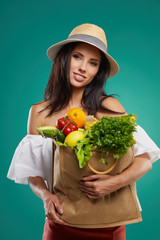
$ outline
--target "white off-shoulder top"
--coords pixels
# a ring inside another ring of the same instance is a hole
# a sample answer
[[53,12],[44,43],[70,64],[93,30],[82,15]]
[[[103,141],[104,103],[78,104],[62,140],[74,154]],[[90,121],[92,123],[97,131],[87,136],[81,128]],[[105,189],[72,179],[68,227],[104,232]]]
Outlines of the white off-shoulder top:
[[[14,154],[7,176],[9,179],[13,180],[17,183],[28,184],[28,180],[29,176],[39,176],[43,178],[48,186],[49,190],[51,190],[52,168],[52,138],[44,138],[39,135],[31,135],[27,134],[21,141],[17,147]],[[141,127],[139,125],[136,127],[137,131],[133,134],[136,141],[135,148],[135,156],[145,153],[149,153],[148,154],[152,163],[153,163],[160,158],[160,150],[158,147]]]

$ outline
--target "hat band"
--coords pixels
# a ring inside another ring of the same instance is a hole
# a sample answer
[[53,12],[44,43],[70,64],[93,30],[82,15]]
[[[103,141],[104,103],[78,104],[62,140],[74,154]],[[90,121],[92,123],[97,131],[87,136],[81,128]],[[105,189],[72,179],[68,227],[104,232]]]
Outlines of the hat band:
[[85,34],[74,34],[76,35],[72,35],[67,38],[69,39],[78,40],[86,42],[94,45],[95,46],[96,46],[102,50],[106,52],[107,50],[107,46],[99,39],[93,36]]

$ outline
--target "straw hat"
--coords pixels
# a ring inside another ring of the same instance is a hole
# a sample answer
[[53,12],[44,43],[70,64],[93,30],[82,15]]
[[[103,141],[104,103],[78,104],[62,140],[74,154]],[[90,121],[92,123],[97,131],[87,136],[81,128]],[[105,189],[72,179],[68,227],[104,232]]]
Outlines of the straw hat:
[[110,73],[108,77],[109,78],[113,77],[114,76],[118,73],[119,69],[119,67],[117,63],[107,52],[107,42],[106,38],[105,33],[102,28],[99,27],[93,24],[82,24],[73,29],[66,40],[60,42],[49,47],[47,51],[47,56],[53,61],[55,57],[58,52],[65,44],[73,42],[78,42],[78,41],[87,43],[96,47],[102,51],[110,62]]

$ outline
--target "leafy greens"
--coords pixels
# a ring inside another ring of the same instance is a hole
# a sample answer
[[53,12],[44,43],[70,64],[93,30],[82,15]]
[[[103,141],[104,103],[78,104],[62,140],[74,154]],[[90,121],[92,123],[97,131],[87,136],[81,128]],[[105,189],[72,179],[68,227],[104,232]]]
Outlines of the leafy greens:
[[[97,152],[106,154],[113,153],[113,158],[118,159],[127,152],[129,147],[132,147],[135,143],[132,133],[136,131],[136,115],[131,114],[129,115],[117,117],[105,117],[107,116],[102,117],[102,119],[97,121],[91,128],[91,129],[86,131],[85,135],[85,139],[78,141],[76,145],[74,147],[75,152],[79,161],[80,167],[80,168],[84,167],[92,155],[92,149],[95,145]],[[99,162],[105,163],[105,159],[101,158]]]

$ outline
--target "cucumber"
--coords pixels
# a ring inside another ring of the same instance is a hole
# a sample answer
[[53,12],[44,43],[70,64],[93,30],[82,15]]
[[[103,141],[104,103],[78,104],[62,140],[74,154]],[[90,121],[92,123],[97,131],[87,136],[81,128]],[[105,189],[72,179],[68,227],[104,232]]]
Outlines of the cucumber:
[[65,139],[65,134],[61,131],[59,130],[57,133],[57,140],[62,143],[64,143]]
[[59,141],[60,142],[64,143],[65,137],[64,133],[57,128],[58,127],[52,126],[39,126],[41,127],[37,127],[37,133],[43,136],[44,137],[54,138],[55,139]]
[[58,127],[52,126],[38,126],[40,127],[36,127],[38,128],[36,129],[38,134],[42,135],[44,137],[56,138],[58,130],[59,132],[60,130],[56,128]]

